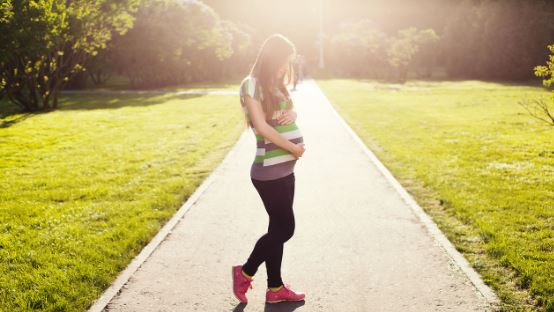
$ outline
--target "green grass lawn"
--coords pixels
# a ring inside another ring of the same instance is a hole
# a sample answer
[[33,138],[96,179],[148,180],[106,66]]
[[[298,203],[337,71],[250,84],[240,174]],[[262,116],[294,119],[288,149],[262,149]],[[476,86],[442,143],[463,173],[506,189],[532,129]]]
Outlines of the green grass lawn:
[[80,95],[64,96],[59,110],[43,114],[15,115],[8,113],[13,110],[4,101],[0,106],[0,311],[85,311],[113,280],[140,251],[219,163],[243,131],[242,112],[236,95],[167,95]]
[[451,241],[466,257],[503,301],[503,309],[509,311],[545,310],[554,312],[554,127],[531,118],[517,103],[522,98],[550,97],[550,93],[540,88],[473,81],[447,82],[432,82],[416,81],[400,85],[354,80],[321,80],[317,82],[342,116],[431,216]]

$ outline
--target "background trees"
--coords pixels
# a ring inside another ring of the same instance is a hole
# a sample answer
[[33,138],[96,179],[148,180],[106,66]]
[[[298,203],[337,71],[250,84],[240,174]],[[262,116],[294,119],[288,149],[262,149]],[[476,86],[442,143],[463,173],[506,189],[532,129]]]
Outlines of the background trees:
[[383,76],[387,69],[386,58],[387,35],[382,31],[369,19],[362,19],[356,22],[346,22],[341,24],[337,33],[332,36],[330,40],[330,46],[339,48],[332,48],[329,52],[329,60],[332,65],[334,71],[342,75],[349,75],[357,77],[370,76]]
[[87,63],[89,75],[81,75],[79,81],[71,86],[79,88],[85,87],[84,79],[88,79],[97,85],[102,83],[115,74],[126,76],[132,88],[154,88],[200,81],[216,81],[244,72],[256,51],[251,48],[250,28],[246,25],[237,24],[227,20],[221,20],[215,11],[200,1],[166,0],[146,1],[136,14],[136,22],[133,28],[125,34],[114,38],[105,49]]
[[62,0],[20,1],[4,0],[0,5],[0,99],[5,96],[26,111],[46,110],[57,107],[59,91],[71,81],[71,87],[85,87],[87,78],[96,84],[101,84],[115,73],[127,77],[132,87],[149,88],[199,81],[212,81],[225,78],[238,72],[244,73],[252,57],[251,41],[248,26],[221,19],[210,7],[199,1],[171,0],[142,1],[138,0],[104,0],[98,1],[82,0],[68,1]]
[[157,87],[179,83],[206,79],[214,71],[214,67],[209,63],[230,57],[232,51],[226,30],[213,10],[201,2],[189,1],[172,1],[158,0],[149,2],[141,7],[137,15],[136,25],[126,35],[116,37],[113,44],[114,61],[120,71],[129,78],[132,86],[137,87]]
[[473,78],[477,79],[522,81],[533,79],[533,73],[531,69],[536,64],[540,63],[544,57],[544,49],[554,35],[554,28],[552,22],[554,15],[554,5],[545,1],[536,0],[526,1],[507,0],[503,1],[479,1],[464,0],[458,6],[445,26],[441,44],[444,57],[442,61],[447,68],[449,75],[454,78]]
[[[419,30],[433,30],[439,40],[431,40],[429,50],[422,44],[419,57],[414,54],[406,73],[417,77],[431,77],[432,72],[441,72],[441,78],[460,79],[478,79],[508,81],[534,81],[532,69],[535,64],[540,64],[546,55],[544,49],[554,36],[554,2],[543,0],[520,1],[516,0],[420,0],[416,1],[402,0],[378,0],[372,1],[352,0],[347,2],[336,0],[309,0],[303,1],[283,0],[278,3],[266,0],[238,0],[231,2],[220,0],[204,0],[224,18],[249,24],[258,31],[253,37],[254,47],[270,33],[280,32],[292,39],[302,54],[306,56],[309,68],[316,69],[319,63],[317,41],[319,22],[319,4],[323,4],[323,24],[325,39],[326,70],[330,75],[363,76],[368,78],[401,77],[403,73],[386,62],[387,39],[400,38],[399,31],[414,27]],[[401,48],[409,46],[408,41],[398,41],[390,56],[404,54]]]
[[330,52],[330,63],[332,70],[341,75],[360,77],[388,78],[403,81],[407,79],[408,69],[421,76],[428,77],[434,63],[435,52],[434,45],[439,39],[433,29],[419,30],[414,27],[399,30],[394,36],[388,35],[376,27],[375,23],[367,19],[363,19],[357,22],[341,24],[340,29],[330,40],[332,48]]
[[3,92],[12,102],[29,111],[53,108],[57,107],[57,101],[60,89],[74,75],[84,69],[83,65],[87,58],[95,55],[99,49],[103,48],[113,33],[125,33],[133,24],[132,14],[138,6],[138,0],[111,1],[107,0],[92,1],[80,0],[71,1],[61,0],[45,0],[39,1],[21,0],[17,1],[5,0],[0,7],[0,79]]
[[554,2],[543,0],[518,1],[514,0],[423,0],[417,1],[401,0],[349,1],[347,6],[340,0],[275,1],[265,0],[188,0],[102,0],[98,1],[82,0],[69,1],[59,0],[4,0],[0,6],[0,98],[6,97],[28,111],[56,107],[59,90],[70,81],[72,88],[85,87],[87,81],[102,84],[115,74],[125,77],[130,87],[149,88],[203,81],[237,79],[247,73],[263,40],[270,34],[278,32],[292,39],[300,53],[306,57],[308,71],[317,74],[319,59],[317,40],[319,28],[319,8],[322,3],[326,72],[331,75],[365,78],[384,78],[402,81],[411,77],[424,78],[438,78],[432,73],[441,72],[441,78],[524,81],[534,80],[532,66],[542,63],[546,55],[544,48],[554,37]]
[[413,27],[398,31],[395,37],[391,38],[389,46],[387,51],[388,61],[392,68],[391,73],[396,80],[405,81],[410,68],[414,73],[429,77],[433,66],[435,53],[434,44],[439,40],[434,30],[430,29],[422,30],[418,30]]

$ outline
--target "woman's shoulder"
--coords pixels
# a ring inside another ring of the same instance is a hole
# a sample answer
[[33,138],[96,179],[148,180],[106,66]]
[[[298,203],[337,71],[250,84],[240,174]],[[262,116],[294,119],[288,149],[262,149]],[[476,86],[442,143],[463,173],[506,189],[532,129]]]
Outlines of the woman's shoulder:
[[240,83],[240,94],[241,96],[244,95],[249,88],[252,83],[255,83],[255,78],[254,80],[252,76],[249,75],[245,77],[244,77]]
[[240,97],[248,95],[256,99],[260,99],[261,95],[261,91],[260,93],[257,84],[256,77],[252,75],[248,75],[241,81],[240,88]]
[[246,84],[255,84],[256,82],[256,77],[252,75],[248,75],[242,79],[241,84],[240,82],[241,87]]

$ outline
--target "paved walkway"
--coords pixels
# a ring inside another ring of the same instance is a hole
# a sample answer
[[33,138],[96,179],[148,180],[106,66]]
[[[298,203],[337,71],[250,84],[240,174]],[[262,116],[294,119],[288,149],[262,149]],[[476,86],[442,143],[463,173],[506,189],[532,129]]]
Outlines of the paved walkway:
[[299,85],[294,93],[298,114],[297,122],[304,135],[307,151],[297,163],[295,201],[296,230],[293,238],[285,244],[282,272],[284,281],[306,294],[306,301],[298,303],[265,304],[266,274],[264,263],[254,278],[253,287],[247,294],[250,303],[242,305],[232,294],[231,266],[245,261],[256,241],[267,230],[268,218],[259,197],[249,179],[249,168],[255,153],[254,134],[245,132],[213,176],[211,182],[169,234],[136,271],[107,307],[106,311],[486,311],[488,306],[482,291],[489,289],[473,285],[480,278],[471,269],[465,273],[459,269],[460,259],[454,261],[433,233],[368,156],[346,129],[315,83],[309,80]]

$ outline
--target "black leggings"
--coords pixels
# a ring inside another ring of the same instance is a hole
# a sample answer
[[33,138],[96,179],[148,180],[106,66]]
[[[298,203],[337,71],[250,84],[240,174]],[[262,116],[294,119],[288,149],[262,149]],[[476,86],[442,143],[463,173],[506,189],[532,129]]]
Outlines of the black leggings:
[[293,172],[289,175],[275,180],[263,181],[251,179],[262,200],[269,217],[269,221],[268,232],[259,238],[254,247],[254,248],[247,261],[243,266],[243,271],[252,277],[257,271],[260,264],[265,261],[267,274],[267,283],[268,287],[278,287],[283,284],[281,277],[281,265],[283,253],[283,244],[293,236],[295,225],[293,209],[293,204],[295,184],[295,177]]

